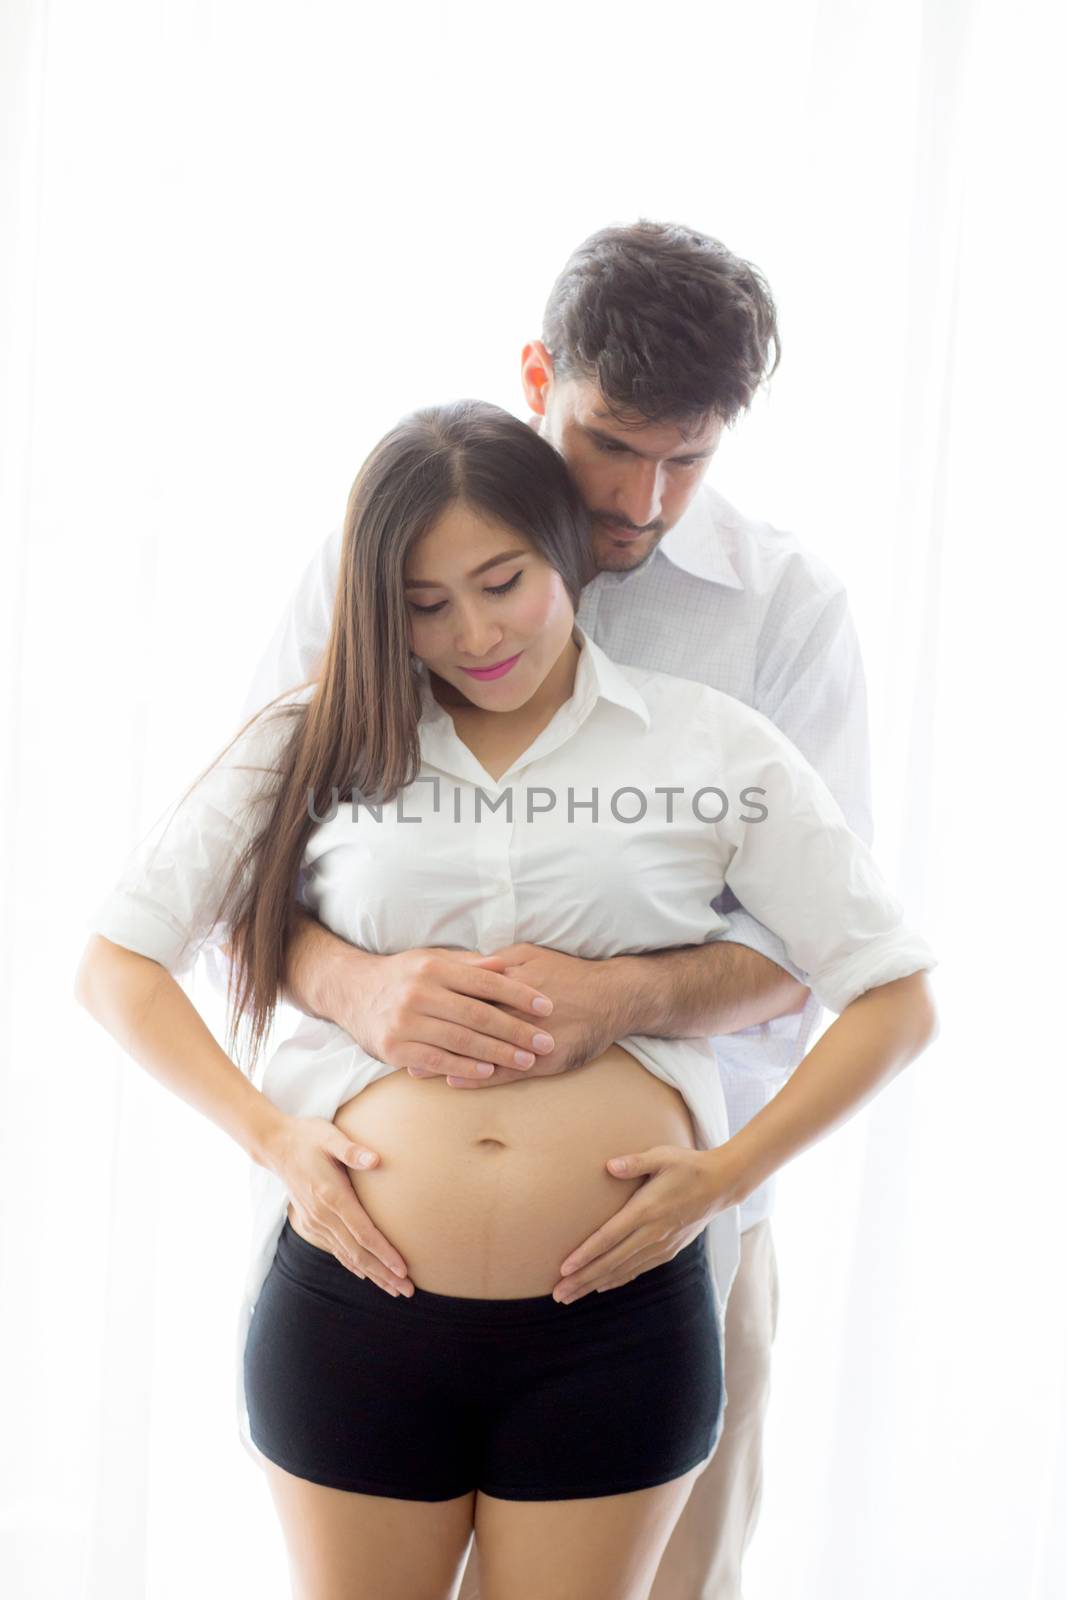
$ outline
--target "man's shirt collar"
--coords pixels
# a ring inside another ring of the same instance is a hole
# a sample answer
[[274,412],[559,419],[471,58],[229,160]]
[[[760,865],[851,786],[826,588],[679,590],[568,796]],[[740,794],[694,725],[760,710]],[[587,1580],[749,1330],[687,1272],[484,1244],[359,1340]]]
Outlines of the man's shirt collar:
[[709,486],[702,485],[682,518],[661,540],[657,548],[672,564],[697,577],[735,590],[743,589],[743,585],[730,555],[726,530],[716,513],[717,496]]

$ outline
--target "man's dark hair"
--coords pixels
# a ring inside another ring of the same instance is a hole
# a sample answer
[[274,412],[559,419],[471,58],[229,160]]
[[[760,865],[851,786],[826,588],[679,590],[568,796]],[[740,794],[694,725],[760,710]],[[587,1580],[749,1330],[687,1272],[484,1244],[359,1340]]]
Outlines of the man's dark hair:
[[729,424],[750,404],[761,382],[775,372],[781,355],[775,307],[769,287],[758,269],[712,238],[684,226],[641,220],[632,225],[606,227],[591,235],[572,253],[550,292],[544,315],[542,336],[559,378],[580,377],[594,381],[617,419],[696,425],[712,412]]

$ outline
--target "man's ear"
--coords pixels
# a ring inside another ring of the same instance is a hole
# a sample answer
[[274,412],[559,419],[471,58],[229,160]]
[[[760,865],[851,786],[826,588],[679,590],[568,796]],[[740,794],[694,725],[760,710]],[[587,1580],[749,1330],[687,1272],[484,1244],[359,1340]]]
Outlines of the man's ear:
[[521,361],[521,379],[525,398],[531,410],[539,416],[544,416],[549,387],[553,379],[553,368],[552,357],[543,343],[538,339],[523,346]]

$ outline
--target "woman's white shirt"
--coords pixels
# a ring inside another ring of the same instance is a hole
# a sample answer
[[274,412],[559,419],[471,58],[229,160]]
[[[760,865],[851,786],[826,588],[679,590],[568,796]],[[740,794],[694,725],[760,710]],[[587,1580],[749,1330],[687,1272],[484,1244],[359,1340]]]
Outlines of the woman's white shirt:
[[[860,648],[842,582],[823,560],[791,535],[737,510],[705,478],[680,519],[635,568],[597,573],[581,591],[576,620],[613,660],[706,683],[762,712],[789,738],[824,779],[853,831],[870,845],[873,840],[865,681]],[[291,687],[316,678],[328,643],[343,548],[343,524],[338,524],[308,562],[254,675],[242,720]],[[826,1018],[811,994],[801,1009],[710,1040],[719,1066],[732,1135],[737,1134],[781,1090]],[[723,938],[756,951],[806,985],[808,976],[790,961],[783,943],[725,889],[717,907],[730,926]],[[778,1181],[772,1173],[739,1207],[742,1232],[771,1215]],[[209,946],[199,967],[219,996],[226,992],[228,973],[224,959]]]
[[[825,783],[779,730],[754,709],[706,684],[614,661],[577,625],[580,650],[572,696],[499,780],[493,780],[460,738],[422,669],[419,776],[391,802],[371,807],[344,789],[308,838],[299,898],[324,925],[350,942],[381,955],[434,944],[483,953],[525,941],[591,960],[713,941],[729,929],[712,904],[725,887],[780,940],[820,1001],[836,1014],[867,989],[936,965],[930,946],[909,927],[866,846],[850,829]],[[226,943],[229,931],[218,915],[219,896],[242,849],[266,818],[273,771],[292,730],[292,711],[315,693],[311,684],[257,719],[176,810],[130,857],[116,885],[89,920],[93,931],[159,962],[177,977],[191,970],[201,949]],[[263,1065],[258,1086],[285,1113],[330,1118],[345,1100],[394,1068],[370,1056],[333,1023],[306,1017]],[[618,1042],[686,1098],[702,1148],[724,1143],[730,1132],[718,1069],[709,1041],[628,1035]],[[276,1176],[253,1164],[251,1257],[238,1319],[237,1398],[241,1439],[251,1451],[241,1369],[248,1325],[283,1224],[288,1197]],[[720,1336],[740,1249],[737,1206],[709,1223],[708,1242]]]

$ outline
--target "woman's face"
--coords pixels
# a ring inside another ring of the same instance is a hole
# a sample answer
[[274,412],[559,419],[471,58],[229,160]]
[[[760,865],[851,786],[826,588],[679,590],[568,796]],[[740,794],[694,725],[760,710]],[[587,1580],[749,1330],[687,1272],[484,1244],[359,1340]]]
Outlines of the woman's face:
[[[411,649],[436,676],[455,688],[469,702],[486,710],[511,711],[525,704],[541,685],[571,638],[575,613],[561,577],[525,536],[459,501],[452,503],[409,552],[404,577]],[[516,657],[510,669],[495,677],[474,676],[474,669],[494,667]]]

